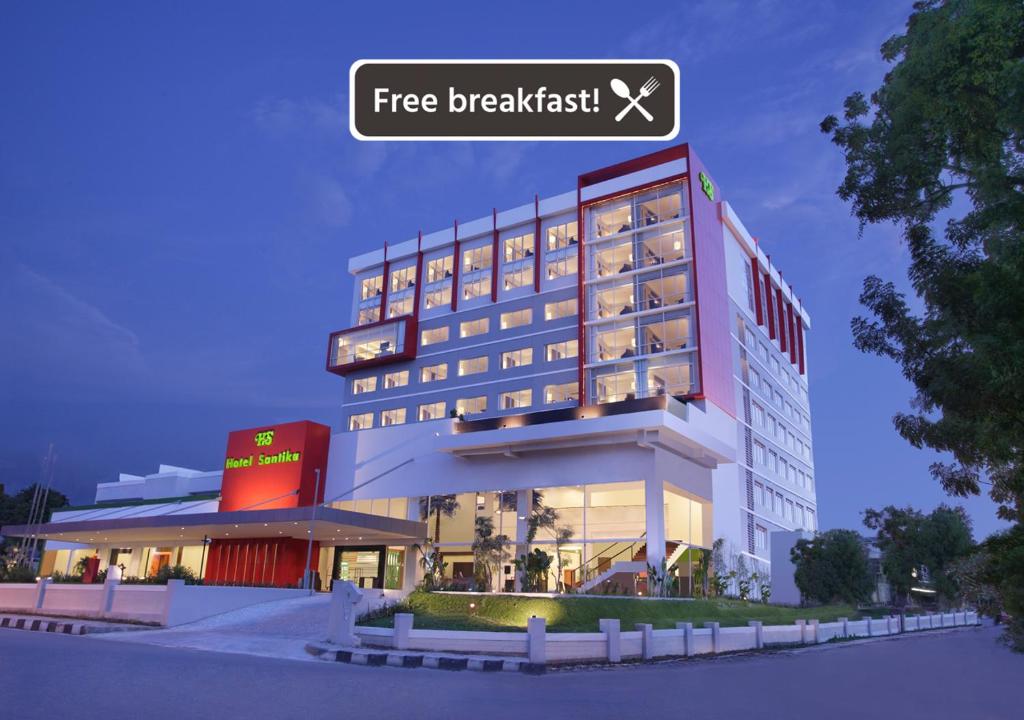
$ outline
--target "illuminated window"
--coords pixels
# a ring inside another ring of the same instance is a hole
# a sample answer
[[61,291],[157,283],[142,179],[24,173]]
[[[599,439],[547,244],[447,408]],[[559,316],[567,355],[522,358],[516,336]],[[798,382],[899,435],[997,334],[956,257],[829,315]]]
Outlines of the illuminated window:
[[511,290],[522,287],[528,287],[533,285],[533,266],[532,261],[523,261],[510,265],[506,265],[503,274],[503,285],[505,290]]
[[469,273],[486,270],[490,270],[492,266],[492,249],[491,245],[484,245],[482,246],[463,250],[463,273]]
[[490,273],[488,272],[484,276],[473,278],[465,278],[463,282],[463,300],[472,300],[478,298],[490,296],[491,288]]
[[426,421],[444,418],[446,411],[446,403],[442,401],[432,403],[422,404],[418,406],[418,417],[419,421]]
[[554,280],[558,278],[577,274],[578,268],[578,262],[576,250],[572,249],[553,252],[548,252],[545,259],[546,265],[546,272],[548,280]]
[[565,383],[544,386],[544,402],[547,404],[554,404],[572,401],[573,402],[578,401],[579,384],[575,382]]
[[388,426],[405,424],[406,420],[406,408],[396,408],[398,409],[385,410],[381,411],[381,427]]
[[477,247],[464,249],[462,255],[462,296],[464,300],[472,300],[476,298],[486,297],[490,296],[491,286],[492,246],[488,244]]
[[461,399],[456,401],[457,411],[460,415],[472,415],[486,412],[487,408],[487,396],[479,396],[471,398]]
[[382,293],[383,283],[383,275],[376,275],[371,277],[365,278],[360,281],[360,300],[367,300],[375,297],[379,297]]
[[650,362],[646,373],[646,395],[651,396],[669,395],[677,396],[690,394],[693,390],[692,382],[693,372],[691,358],[687,356],[670,356],[666,358]]
[[409,381],[409,370],[402,370],[404,371],[399,371],[387,373],[384,376],[384,389],[391,389],[399,387],[407,386]]
[[567,223],[550,227],[546,230],[547,250],[551,251],[565,248],[577,245],[577,221]]
[[577,315],[578,311],[578,303],[576,298],[560,301],[545,304],[545,320],[552,320]]
[[432,289],[428,286],[425,291],[424,298],[424,305],[425,309],[432,309],[440,307],[449,307],[451,304],[451,287],[450,280],[447,284],[436,289]]
[[370,377],[355,379],[352,382],[352,394],[355,395],[375,391],[377,386],[377,376],[372,376]]
[[574,358],[578,356],[578,342],[575,338],[570,340],[545,345],[545,354],[547,361],[551,362],[570,358]]
[[531,286],[533,282],[534,265],[533,261],[534,249],[534,237],[532,233],[506,238],[503,242],[503,283],[505,291],[521,287]]
[[354,431],[372,428],[373,426],[373,413],[371,412],[359,414],[349,416],[349,430]]
[[500,326],[502,330],[509,329],[525,325],[529,325],[532,321],[532,308],[527,308],[520,310],[500,314]]
[[501,393],[500,400],[501,408],[505,410],[528,407],[532,404],[532,390],[528,388],[523,390],[510,391]]
[[532,364],[533,354],[533,347],[524,348],[503,352],[501,356],[502,369],[506,369],[524,366]]
[[636,375],[631,366],[620,365],[594,378],[595,396],[598,403],[606,403],[634,399],[636,395]]
[[490,328],[490,318],[481,318],[478,320],[467,320],[459,324],[459,337],[467,338],[476,335],[484,335]]
[[449,337],[449,329],[447,325],[441,327],[426,329],[421,332],[421,347],[448,341]]
[[391,293],[400,292],[415,286],[416,282],[416,265],[411,265],[404,267],[391,270],[390,275],[390,289]]
[[380,308],[379,303],[370,307],[360,308],[358,313],[357,324],[362,325],[373,323],[379,321],[380,317]]
[[393,318],[411,314],[414,306],[414,296],[410,293],[405,293],[400,296],[388,298],[388,317]]
[[460,359],[458,373],[462,376],[486,372],[488,368],[488,356],[482,356],[480,357]]
[[421,382],[426,383],[440,381],[447,379],[447,363],[438,364],[421,368]]
[[528,258],[533,256],[534,248],[534,237],[532,233],[522,235],[508,238],[503,241],[504,253],[504,262],[509,263]]
[[453,255],[447,255],[442,257],[429,260],[427,266],[426,283],[432,283],[439,282],[452,277],[453,263]]

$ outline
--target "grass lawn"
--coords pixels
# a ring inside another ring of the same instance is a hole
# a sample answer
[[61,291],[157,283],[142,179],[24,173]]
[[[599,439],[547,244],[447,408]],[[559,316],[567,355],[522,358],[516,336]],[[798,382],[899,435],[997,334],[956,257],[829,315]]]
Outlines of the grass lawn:
[[[532,598],[507,595],[460,595],[415,591],[397,611],[415,613],[414,627],[421,629],[513,631],[525,630],[527,619],[534,616],[546,618],[549,632],[598,632],[598,620],[605,618],[619,618],[623,630],[632,629],[635,623],[652,623],[655,628],[672,628],[676,622],[692,622],[698,627],[709,621],[719,622],[723,626],[745,626],[748,620],[760,620],[767,624],[789,624],[798,619],[817,619],[823,622],[833,621],[840,617],[856,618],[864,613],[849,605],[833,605],[810,608],[789,608],[725,599],[683,601],[593,597]],[[361,624],[382,627],[392,627],[392,617],[381,617]]]

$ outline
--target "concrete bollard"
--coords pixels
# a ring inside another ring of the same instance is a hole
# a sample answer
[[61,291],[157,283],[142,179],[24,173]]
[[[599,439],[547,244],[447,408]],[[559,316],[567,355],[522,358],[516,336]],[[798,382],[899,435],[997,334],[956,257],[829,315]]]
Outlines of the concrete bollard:
[[807,628],[810,640],[808,641],[814,644],[818,644],[820,642],[819,625],[819,620],[813,619],[808,622]]
[[528,651],[529,663],[537,665],[546,665],[546,621],[544,618],[532,617],[528,619],[527,633],[528,635]]
[[600,631],[606,635],[607,658],[609,662],[616,663],[621,662],[621,650],[620,619],[601,619],[599,622]]
[[867,637],[872,637],[873,634],[872,629],[872,619],[869,615],[866,618]]
[[849,622],[847,617],[840,617],[837,621],[841,623],[841,631],[842,637],[849,637],[848,622]]
[[800,642],[806,644],[806,620],[799,619],[795,621],[795,625],[798,626],[800,635]]
[[100,615],[108,615],[112,610],[116,590],[120,583],[119,579],[108,577],[104,582],[103,587],[103,591],[101,596]]
[[755,637],[755,649],[761,649],[764,647],[763,638],[763,623],[760,621],[752,620],[748,621],[748,625],[754,629]]
[[46,590],[51,582],[51,578],[43,578],[37,582],[35,600],[34,606],[36,610],[42,609],[45,601]]
[[414,615],[410,613],[397,613],[394,617],[393,642],[393,648],[403,650],[409,648],[409,638],[414,622]]
[[635,629],[641,631],[642,645],[642,660],[650,660],[654,658],[654,649],[653,624],[637,623]]
[[684,653],[687,657],[692,656],[695,654],[693,631],[693,624],[690,622],[677,622],[675,626],[677,630],[684,630]]
[[177,623],[174,614],[175,605],[180,605],[180,595],[184,590],[185,585],[184,580],[178,579],[170,579],[167,584],[164,596],[164,605],[161,624],[165,626],[170,626]]
[[720,624],[717,622],[706,622],[703,627],[711,630],[712,648],[712,653],[718,653],[720,650]]

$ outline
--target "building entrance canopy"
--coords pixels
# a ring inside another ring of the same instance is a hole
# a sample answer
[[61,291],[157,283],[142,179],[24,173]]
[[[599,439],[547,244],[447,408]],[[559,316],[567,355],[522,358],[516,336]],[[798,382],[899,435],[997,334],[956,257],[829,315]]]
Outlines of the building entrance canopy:
[[[42,525],[35,534],[41,539],[84,544],[186,544],[207,539],[228,540],[239,538],[252,539],[294,538],[309,539],[311,529],[313,540],[325,545],[407,545],[421,542],[428,536],[425,523],[318,506],[229,512],[220,512],[56,522]],[[33,534],[34,527],[23,525],[0,527],[0,534],[12,537],[27,537]]]

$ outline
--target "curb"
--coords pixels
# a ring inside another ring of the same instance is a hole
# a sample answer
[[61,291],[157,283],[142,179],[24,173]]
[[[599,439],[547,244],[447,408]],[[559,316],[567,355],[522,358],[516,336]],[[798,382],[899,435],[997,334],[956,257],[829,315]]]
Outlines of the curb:
[[44,619],[7,616],[0,616],[0,628],[4,628],[74,635],[85,635],[88,631],[86,625],[82,623],[62,622]]
[[319,660],[369,666],[387,666],[401,668],[427,668],[452,671],[469,670],[483,672],[518,672],[536,675],[546,673],[546,665],[515,659],[489,658],[430,653],[409,653],[398,651],[363,649],[333,649],[314,643],[307,643],[305,647],[306,652]]

